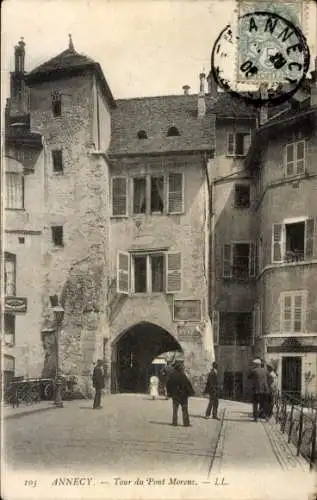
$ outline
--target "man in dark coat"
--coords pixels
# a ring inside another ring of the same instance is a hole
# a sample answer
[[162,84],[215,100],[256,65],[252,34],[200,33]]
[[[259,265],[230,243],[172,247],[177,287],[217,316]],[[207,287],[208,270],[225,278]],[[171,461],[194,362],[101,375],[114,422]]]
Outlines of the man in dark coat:
[[218,399],[219,392],[218,389],[218,381],[217,364],[215,361],[210,372],[209,372],[205,388],[204,393],[209,395],[209,402],[205,414],[205,418],[209,419],[212,410],[212,419],[218,419],[217,413],[219,400]]
[[165,399],[168,399],[166,386],[169,375],[172,373],[173,369],[172,364],[171,366],[170,362],[167,362],[167,363],[162,369],[160,372],[160,378],[164,393],[165,397]]
[[267,371],[265,367],[261,365],[261,360],[255,359],[253,362],[253,367],[249,373],[248,377],[252,383],[252,398],[253,414],[253,418],[255,422],[258,420],[261,408],[264,408],[266,399],[268,392]]
[[92,382],[93,380],[93,386],[95,389],[95,396],[93,406],[94,409],[98,409],[102,408],[101,405],[101,393],[105,386],[105,378],[103,366],[103,360],[99,359],[98,359],[95,367],[93,371]]
[[178,410],[180,404],[182,409],[183,425],[186,426],[190,426],[189,416],[188,411],[188,397],[193,396],[194,392],[193,388],[190,382],[184,372],[183,363],[179,362],[175,362],[173,366],[174,370],[170,374],[166,382],[167,393],[168,397],[171,397],[173,402],[173,414],[172,425],[177,426],[178,414]]

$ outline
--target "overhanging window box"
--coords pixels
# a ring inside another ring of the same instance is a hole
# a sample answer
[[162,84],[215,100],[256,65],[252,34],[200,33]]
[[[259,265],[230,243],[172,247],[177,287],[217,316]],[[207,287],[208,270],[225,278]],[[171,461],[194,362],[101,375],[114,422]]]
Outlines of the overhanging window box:
[[272,231],[272,262],[275,263],[304,261],[312,259],[314,255],[314,242],[316,222],[314,218],[309,218],[303,217],[301,218],[287,219],[280,223],[273,224]]
[[173,293],[180,292],[182,288],[182,282],[181,269],[182,265],[180,252],[172,251],[150,251],[127,252],[119,251],[117,255],[117,292],[125,294],[140,294],[149,293],[153,294],[162,293]]

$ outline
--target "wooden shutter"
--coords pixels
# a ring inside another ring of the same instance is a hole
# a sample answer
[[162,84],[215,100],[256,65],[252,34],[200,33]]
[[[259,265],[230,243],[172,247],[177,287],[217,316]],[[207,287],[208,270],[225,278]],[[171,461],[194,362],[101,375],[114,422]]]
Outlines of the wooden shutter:
[[283,240],[283,225],[278,223],[279,224],[273,224],[272,233],[272,262],[281,262],[283,259],[283,244],[282,246]]
[[232,269],[233,251],[233,246],[230,244],[225,244],[223,247],[223,277],[232,277]]
[[293,143],[291,144],[286,145],[285,152],[285,162],[286,176],[290,176],[294,174],[294,169],[295,161],[294,154],[295,156],[294,145]]
[[167,200],[168,198],[168,213],[182,213],[184,210],[184,184],[183,173],[171,173],[168,177],[168,181],[167,185],[168,193]]
[[251,277],[255,277],[256,273],[256,244],[254,243],[250,243],[249,248],[249,276]]
[[315,220],[312,218],[306,220],[305,227],[305,259],[310,259],[313,257],[314,253],[314,246],[315,226]]
[[219,343],[219,311],[215,310],[212,313],[212,323],[213,335],[213,339],[214,345],[218,345]]
[[128,294],[130,286],[130,255],[126,252],[119,251],[117,255],[117,292],[119,293]]
[[292,308],[293,302],[292,298],[294,298],[290,295],[284,294],[282,297],[282,309],[281,314],[282,318],[281,331],[282,333],[287,332],[291,332],[292,328],[293,318],[293,312]]
[[293,322],[293,326],[294,332],[303,332],[304,330],[304,320],[303,322],[304,314],[304,298],[303,294],[300,294],[296,295],[296,293],[294,297],[293,310],[294,318]]
[[127,179],[124,177],[113,177],[112,180],[112,216],[122,216],[127,215]]
[[299,174],[303,173],[305,169],[305,142],[304,140],[296,143],[296,172]]
[[182,286],[181,271],[181,252],[167,252],[166,257],[166,289],[167,293],[172,293],[181,291]]
[[235,134],[233,133],[228,133],[227,136],[227,155],[232,156],[235,154]]

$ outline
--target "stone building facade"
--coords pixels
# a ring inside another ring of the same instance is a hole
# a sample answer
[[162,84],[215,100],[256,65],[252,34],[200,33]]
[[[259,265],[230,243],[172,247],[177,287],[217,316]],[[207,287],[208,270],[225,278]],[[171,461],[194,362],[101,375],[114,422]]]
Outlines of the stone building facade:
[[[50,298],[57,295],[65,311],[58,350],[62,374],[76,376],[79,390],[85,394],[90,394],[92,366],[97,358],[103,358],[107,367],[107,389],[114,391],[146,391],[153,359],[161,353],[176,350],[183,352],[188,371],[198,391],[202,389],[203,379],[213,357],[211,327],[208,312],[210,194],[208,188],[208,170],[214,147],[214,127],[213,98],[205,93],[205,75],[200,75],[200,94],[115,101],[98,63],[76,52],[70,38],[69,48],[24,76],[28,96],[24,111],[29,133],[41,139],[42,163],[36,170],[41,182],[27,193],[37,212],[39,245],[37,254],[33,248],[33,262],[19,274],[22,283],[28,287],[32,279],[36,291],[37,323],[32,340],[37,350],[33,356],[34,376],[55,377],[57,355],[56,330]],[[6,219],[6,233],[11,234],[15,227],[9,215]],[[6,114],[11,115],[14,102],[12,93]],[[22,368],[14,374],[28,375],[27,369]],[[25,340],[30,343],[30,334],[26,331]]]
[[311,80],[307,80],[299,95],[277,108],[262,108],[261,113],[249,107],[246,114],[241,103],[236,114],[232,102],[225,116],[223,105],[216,114],[216,152],[212,167],[212,198],[213,202],[211,259],[211,307],[215,337],[215,350],[224,397],[239,399],[249,397],[248,372],[252,358],[257,356],[274,367],[278,375],[279,390],[295,395],[317,394],[316,349],[316,271],[316,171],[315,167],[316,147],[316,82],[314,72]]
[[278,376],[279,389],[294,396],[309,394],[317,395],[317,319],[316,315],[317,307],[316,297],[317,291],[317,233],[316,229],[317,213],[316,193],[317,189],[316,165],[317,143],[317,102],[316,71],[301,101],[294,99],[290,108],[282,113],[276,118],[268,121],[258,130],[248,156],[246,164],[254,179],[255,199],[254,214],[256,222],[256,233],[258,252],[256,294],[256,300],[253,308],[254,316],[254,348],[265,360],[275,366]]

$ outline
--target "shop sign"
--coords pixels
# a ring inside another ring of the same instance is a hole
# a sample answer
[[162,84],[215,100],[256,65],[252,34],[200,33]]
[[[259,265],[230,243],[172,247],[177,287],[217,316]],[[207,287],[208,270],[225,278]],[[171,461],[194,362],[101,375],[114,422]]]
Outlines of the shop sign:
[[6,296],[5,299],[5,313],[26,313],[27,309],[27,298],[23,297]]

